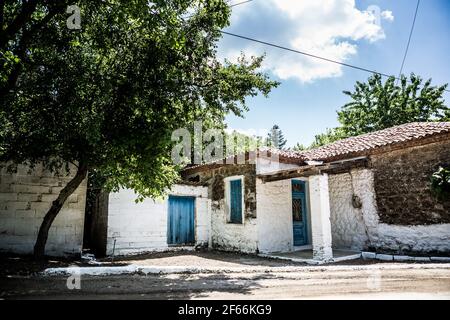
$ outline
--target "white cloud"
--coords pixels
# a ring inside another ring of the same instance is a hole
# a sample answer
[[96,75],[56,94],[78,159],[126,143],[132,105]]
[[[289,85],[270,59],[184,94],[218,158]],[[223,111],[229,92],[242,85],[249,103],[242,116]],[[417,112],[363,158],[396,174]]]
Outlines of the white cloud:
[[386,10],[381,13],[381,17],[386,20],[390,22],[394,21],[394,17],[392,11]]
[[[372,12],[357,9],[354,0],[319,0],[309,1],[287,0],[265,0],[252,2],[235,8],[233,12],[232,22],[230,31],[299,50],[342,62],[348,61],[350,57],[356,55],[358,50],[358,41],[374,42],[385,38],[385,33]],[[233,60],[239,52],[243,51],[249,55],[267,53],[265,68],[270,70],[282,80],[294,78],[304,82],[309,82],[319,79],[342,76],[342,66],[326,62],[254,43],[231,39],[227,37],[221,45],[219,52],[221,56]],[[389,20],[394,18],[391,11],[383,11],[383,18]]]

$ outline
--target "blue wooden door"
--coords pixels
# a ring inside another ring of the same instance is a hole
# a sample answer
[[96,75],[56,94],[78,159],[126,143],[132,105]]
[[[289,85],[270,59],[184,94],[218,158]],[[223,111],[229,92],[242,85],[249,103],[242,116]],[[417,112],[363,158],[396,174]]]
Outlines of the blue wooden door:
[[191,197],[169,196],[169,203],[168,226],[168,245],[191,245],[195,243],[195,235],[194,231],[195,217],[195,198]]
[[306,198],[305,188],[306,186],[304,181],[294,180],[292,182],[292,208],[293,226],[294,246],[308,245],[307,226]]

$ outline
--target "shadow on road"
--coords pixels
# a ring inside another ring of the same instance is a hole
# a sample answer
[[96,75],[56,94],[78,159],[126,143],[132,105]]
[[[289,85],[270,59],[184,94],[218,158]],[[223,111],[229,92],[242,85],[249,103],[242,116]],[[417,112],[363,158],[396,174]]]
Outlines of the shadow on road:
[[161,275],[146,275],[102,276],[87,276],[81,278],[81,289],[69,290],[67,286],[67,277],[43,277],[37,276],[0,278],[0,298],[7,299],[159,299],[163,300],[174,299],[196,299],[210,296],[213,292],[245,295],[251,295],[253,291],[261,287],[258,281],[266,279],[274,279],[275,275],[267,274],[260,274],[243,278],[221,273],[223,274],[211,274],[195,275],[183,274]]

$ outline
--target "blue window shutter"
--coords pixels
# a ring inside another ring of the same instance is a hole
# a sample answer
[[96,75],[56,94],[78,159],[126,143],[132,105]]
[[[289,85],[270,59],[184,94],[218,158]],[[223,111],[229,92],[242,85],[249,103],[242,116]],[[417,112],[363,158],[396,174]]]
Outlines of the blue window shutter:
[[230,221],[232,223],[242,223],[242,183],[241,179],[237,179],[239,180],[234,180],[230,181]]

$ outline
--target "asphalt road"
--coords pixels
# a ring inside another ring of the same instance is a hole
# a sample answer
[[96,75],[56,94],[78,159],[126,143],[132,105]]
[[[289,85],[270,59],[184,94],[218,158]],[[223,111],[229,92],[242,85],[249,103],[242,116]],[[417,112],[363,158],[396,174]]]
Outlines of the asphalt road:
[[68,290],[66,277],[46,277],[12,276],[0,278],[0,298],[5,299],[212,299],[378,299],[450,299],[450,268],[445,264],[441,268],[428,268],[424,266],[420,269],[395,268],[388,270],[369,269],[365,270],[325,270],[283,273],[258,273],[190,274],[98,276],[82,276],[80,281],[81,289]]

